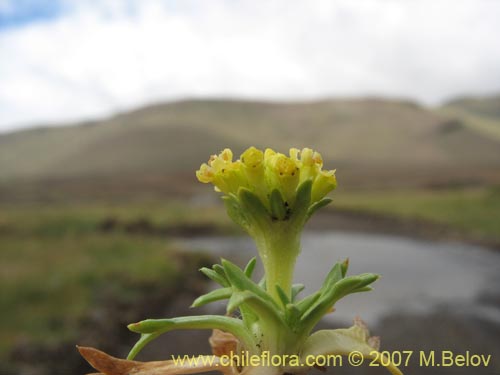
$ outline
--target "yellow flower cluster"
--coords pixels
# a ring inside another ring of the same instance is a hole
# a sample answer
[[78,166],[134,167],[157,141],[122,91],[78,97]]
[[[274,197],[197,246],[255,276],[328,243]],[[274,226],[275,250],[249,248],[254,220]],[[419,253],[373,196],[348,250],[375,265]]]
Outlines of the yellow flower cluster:
[[196,175],[199,181],[203,183],[212,183],[216,190],[228,195],[233,194],[237,195],[240,188],[245,188],[251,191],[259,197],[267,207],[270,194],[276,189],[282,194],[283,198],[290,206],[294,204],[297,188],[302,182],[312,180],[311,204],[320,200],[327,194],[336,187],[335,170],[322,170],[323,162],[321,155],[308,147],[301,150],[294,148],[290,149],[289,157],[268,148],[264,152],[254,147],[250,147],[242,154],[238,160],[233,161],[233,152],[229,149],[225,149],[218,155],[212,155],[207,163],[202,164]]

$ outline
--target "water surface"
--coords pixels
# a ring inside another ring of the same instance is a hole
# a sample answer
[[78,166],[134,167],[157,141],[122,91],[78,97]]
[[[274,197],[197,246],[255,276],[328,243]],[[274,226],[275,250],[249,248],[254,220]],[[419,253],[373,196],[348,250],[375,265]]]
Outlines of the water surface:
[[[481,247],[455,243],[442,243],[418,240],[393,236],[351,233],[330,231],[328,232],[307,232],[302,240],[303,250],[297,262],[295,281],[303,283],[308,287],[303,293],[311,293],[317,289],[334,263],[347,257],[350,261],[349,274],[369,272],[378,273],[383,277],[375,283],[373,292],[351,295],[340,301],[330,319],[347,321],[357,314],[369,323],[375,324],[383,317],[395,312],[417,314],[426,314],[438,308],[458,309],[460,313],[475,316],[500,323],[500,309],[489,303],[486,297],[497,293],[500,285],[500,254]],[[183,240],[182,246],[195,250],[207,250],[219,256],[226,257],[242,265],[255,254],[255,248],[251,239],[244,237],[209,237]],[[262,270],[256,272],[261,274]]]

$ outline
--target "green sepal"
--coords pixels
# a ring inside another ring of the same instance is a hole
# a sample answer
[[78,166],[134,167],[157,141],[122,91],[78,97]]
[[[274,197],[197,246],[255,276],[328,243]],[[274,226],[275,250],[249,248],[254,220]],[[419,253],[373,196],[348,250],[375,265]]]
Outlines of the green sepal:
[[300,184],[297,189],[296,200],[293,208],[292,215],[294,220],[305,220],[305,216],[309,207],[311,199],[312,180],[308,179]]
[[237,337],[244,346],[249,350],[253,350],[255,343],[253,338],[240,319],[215,315],[205,315],[201,316],[196,316],[180,317],[168,319],[160,319],[156,320],[150,319],[128,325],[129,330],[137,333],[141,333],[141,337],[129,354],[127,358],[132,359],[136,356],[145,345],[160,335],[169,331],[179,329],[183,330],[188,329],[219,329],[230,333]]
[[199,297],[192,303],[191,307],[198,307],[217,301],[230,298],[232,293],[232,289],[231,287],[227,287],[225,288],[221,288],[214,290]]
[[287,214],[287,208],[280,192],[278,189],[274,189],[271,193],[269,197],[269,201],[271,212],[272,218],[276,220],[283,220],[286,218]]
[[291,290],[291,300],[293,303],[296,299],[299,293],[304,290],[305,286],[304,284],[293,284]]
[[204,267],[199,270],[203,273],[203,274],[212,280],[224,287],[229,287],[230,285],[228,280],[217,272],[212,269],[205,267]]
[[233,194],[229,194],[222,197],[226,211],[229,217],[236,223],[242,227],[246,229],[249,227],[249,220],[243,209],[240,204],[237,197]]
[[256,257],[253,257],[247,264],[244,270],[245,275],[249,278],[251,278],[256,265]]
[[268,211],[258,196],[249,190],[245,188],[240,188],[238,192],[238,197],[243,209],[248,212],[251,219],[250,225],[256,224],[262,229],[267,228],[270,222],[270,215]]
[[333,201],[332,200],[331,198],[324,198],[320,200],[311,205],[307,211],[307,215],[306,216],[308,220],[316,211],[326,206]]

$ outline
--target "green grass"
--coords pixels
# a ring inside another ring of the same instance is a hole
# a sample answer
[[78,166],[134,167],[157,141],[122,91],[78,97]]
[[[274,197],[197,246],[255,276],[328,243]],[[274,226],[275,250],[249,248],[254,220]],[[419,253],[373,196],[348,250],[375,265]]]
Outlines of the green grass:
[[217,207],[210,206],[202,207],[192,207],[180,202],[172,202],[164,203],[156,201],[145,201],[147,202],[116,203],[99,203],[99,202],[80,204],[22,205],[4,206],[0,208],[0,231],[22,235],[50,236],[57,237],[70,234],[84,234],[95,233],[106,220],[115,220],[121,223],[129,224],[139,220],[146,220],[155,227],[170,227],[187,225],[210,224],[216,228],[223,229],[227,228],[230,221],[223,213],[222,204]]
[[[103,222],[111,218],[123,223],[146,219],[154,226],[167,227],[197,224],[209,224],[225,232],[234,231],[237,227],[228,220],[221,203],[215,207],[193,207],[174,202],[160,203],[152,201],[109,204],[96,203],[84,204],[24,205],[0,207],[0,309],[2,313],[0,323],[0,362],[4,358],[10,346],[19,339],[25,338],[46,342],[53,342],[74,337],[77,321],[92,308],[99,305],[99,291],[104,287],[113,288],[114,292],[132,300],[138,299],[137,292],[127,286],[145,283],[175,283],[179,275],[168,259],[174,250],[165,236],[127,233],[123,228],[108,232],[98,230]],[[467,234],[500,240],[500,188],[454,190],[342,191],[334,192],[332,209],[336,208],[389,215],[399,218],[417,218],[448,225]]]
[[482,189],[456,190],[414,190],[392,191],[354,192],[337,192],[334,206],[345,209],[381,214],[410,219],[416,218],[447,225],[453,228],[464,231],[465,234],[500,240],[500,189],[496,188]]
[[176,279],[176,271],[168,262],[170,249],[166,242],[159,238],[144,238],[114,234],[109,236],[95,235],[66,235],[61,238],[47,237],[19,237],[1,238],[0,287],[0,308],[2,312],[0,323],[0,350],[5,353],[6,348],[17,339],[25,337],[38,341],[49,342],[61,340],[75,334],[76,323],[91,307],[96,305],[95,297],[99,288],[108,287],[119,288],[123,294],[130,292],[122,286],[151,282],[159,282],[170,283]]
[[209,223],[223,228],[227,223],[221,209],[208,208],[186,209],[175,203],[162,204],[145,202],[140,204],[107,205],[103,204],[79,205],[41,205],[6,207],[0,207],[0,312],[0,361],[4,361],[9,349],[20,339],[44,343],[58,342],[65,339],[74,339],[78,328],[78,321],[94,308],[101,304],[103,288],[109,291],[113,296],[120,295],[121,300],[137,300],[141,285],[172,285],[179,281],[179,274],[169,258],[175,250],[164,235],[131,234],[121,229],[105,233],[98,228],[104,221],[113,218],[124,223],[146,219],[153,225],[158,227]]

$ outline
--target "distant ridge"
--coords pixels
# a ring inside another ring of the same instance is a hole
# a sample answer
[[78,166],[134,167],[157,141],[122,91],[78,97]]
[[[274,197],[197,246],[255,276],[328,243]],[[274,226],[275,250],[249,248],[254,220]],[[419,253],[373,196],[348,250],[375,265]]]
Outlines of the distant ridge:
[[276,148],[284,152],[291,146],[301,147],[308,146],[320,150],[326,161],[334,161],[337,166],[380,169],[424,170],[473,167],[486,168],[500,165],[500,140],[467,123],[470,119],[453,109],[459,107],[462,111],[487,113],[494,117],[499,109],[500,96],[484,99],[462,99],[451,102],[438,111],[424,108],[412,102],[372,98],[323,100],[302,102],[274,102],[221,99],[213,100],[187,100],[153,105],[120,114],[104,120],[64,127],[31,129],[0,135],[0,180],[5,181],[16,179],[78,178],[143,174],[162,175],[192,171],[212,153],[225,147],[232,147],[237,153],[250,145]]

